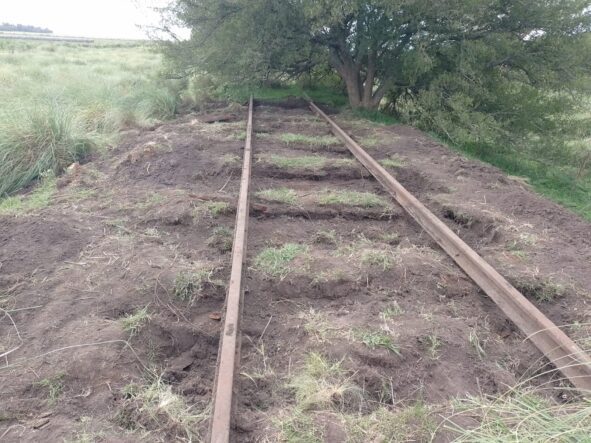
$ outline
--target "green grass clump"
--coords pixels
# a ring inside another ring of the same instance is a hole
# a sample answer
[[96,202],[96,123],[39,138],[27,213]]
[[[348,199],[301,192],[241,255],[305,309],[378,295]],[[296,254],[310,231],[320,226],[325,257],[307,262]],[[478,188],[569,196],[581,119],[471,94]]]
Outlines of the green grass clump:
[[184,86],[182,82],[163,79],[159,74],[162,60],[150,44],[119,45],[98,43],[86,46],[52,43],[50,52],[46,43],[34,42],[24,45],[16,42],[4,42],[0,47],[0,160],[0,197],[14,193],[39,178],[40,174],[50,169],[57,175],[68,165],[85,157],[91,150],[109,146],[117,141],[119,131],[133,125],[146,126],[176,115],[181,98],[180,93]]
[[380,317],[384,320],[388,320],[401,315],[404,314],[404,311],[395,300],[391,305],[387,307],[380,313]]
[[477,421],[476,425],[462,425],[462,420],[454,420],[455,416],[448,418],[445,424],[445,428],[453,431],[456,437],[454,441],[479,443],[502,442],[589,442],[591,434],[591,403],[587,400],[581,400],[565,402],[558,402],[541,396],[534,391],[520,387],[497,397],[469,397],[460,402],[458,416],[465,414],[470,415],[470,422]]
[[366,266],[371,267],[378,267],[385,271],[386,270],[391,268],[395,263],[393,254],[389,251],[377,249],[365,249],[361,254],[361,263]]
[[30,194],[10,197],[4,199],[0,199],[0,215],[17,215],[21,213],[46,207],[50,204],[52,198],[56,191],[56,179],[52,172],[42,174],[41,182]]
[[280,140],[288,144],[304,144],[314,146],[320,146],[325,147],[337,145],[341,144],[341,142],[333,136],[310,136],[302,134],[285,133],[280,136]]
[[316,198],[320,205],[336,205],[353,206],[369,208],[384,207],[390,206],[385,199],[375,194],[366,192],[344,191],[325,191]]
[[289,243],[277,248],[271,247],[262,250],[255,259],[254,265],[256,269],[272,277],[282,279],[286,277],[291,270],[291,264],[295,258],[303,254],[307,251],[307,247],[303,245],[291,243]]
[[329,360],[321,354],[313,352],[307,356],[306,362],[304,367],[298,374],[293,377],[288,386],[294,390],[298,409],[302,411],[319,410],[336,406],[337,408],[342,403],[349,394],[357,395],[361,395],[359,388],[351,383],[346,375],[345,371],[341,366],[341,362]]
[[405,163],[403,159],[396,155],[393,155],[388,158],[383,159],[378,161],[380,164],[385,167],[396,168],[402,167],[406,164]]
[[276,188],[262,191],[256,193],[257,197],[265,200],[287,204],[292,205],[296,205],[298,197],[296,193],[293,189],[285,188]]
[[65,387],[64,383],[65,373],[60,373],[56,375],[48,378],[46,378],[41,380],[35,383],[37,385],[42,387],[46,389],[49,402],[50,405],[53,405],[61,396]]
[[26,186],[47,171],[51,171],[56,175],[62,172],[69,165],[84,158],[94,146],[94,142],[81,125],[67,110],[56,105],[23,112],[15,112],[12,116],[0,115],[0,196],[5,196]]
[[388,350],[398,355],[401,355],[399,348],[395,344],[391,336],[385,332],[377,331],[358,331],[356,334],[358,340],[371,349],[383,348]]
[[206,205],[207,210],[212,217],[217,217],[228,214],[230,210],[230,203],[221,201],[217,201],[215,202],[208,202]]
[[213,234],[207,241],[207,245],[216,249],[221,253],[225,253],[231,251],[233,246],[233,231],[223,226],[220,226],[213,229]]
[[148,306],[138,310],[132,314],[127,315],[121,319],[122,326],[124,331],[128,332],[131,336],[135,336],[151,319],[151,316],[148,312]]
[[145,385],[129,384],[123,388],[123,393],[129,405],[126,409],[128,413],[119,417],[120,425],[135,431],[138,421],[149,424],[150,428],[158,428],[166,426],[173,426],[179,437],[182,436],[184,441],[201,441],[201,436],[195,433],[201,423],[209,418],[208,408],[198,409],[193,405],[188,405],[183,397],[173,392],[172,386],[164,382],[161,377],[154,377],[153,381]]
[[346,168],[354,165],[354,161],[350,159],[332,159],[321,156],[310,156],[286,157],[275,155],[262,156],[260,160],[284,169],[298,169],[319,170],[330,165],[337,167]]
[[223,286],[223,283],[213,278],[215,271],[212,267],[206,267],[195,271],[188,271],[180,272],[176,277],[174,285],[174,293],[175,297],[182,301],[192,304],[202,296],[204,291],[208,287],[216,287]]
[[435,421],[429,408],[421,403],[413,405],[394,409],[384,406],[380,407],[369,415],[352,415],[344,417],[349,431],[348,436],[348,441],[353,443],[380,442],[402,443],[409,442],[430,442],[436,428]]

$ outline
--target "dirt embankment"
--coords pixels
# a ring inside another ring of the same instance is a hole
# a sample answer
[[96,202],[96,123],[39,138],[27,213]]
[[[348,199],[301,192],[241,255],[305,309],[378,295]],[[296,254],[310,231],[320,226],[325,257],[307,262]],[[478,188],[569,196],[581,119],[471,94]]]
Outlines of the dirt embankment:
[[[0,217],[0,354],[7,353],[0,371],[1,388],[0,435],[4,441],[167,441],[202,438],[206,430],[229,263],[235,199],[238,192],[246,109],[218,110],[229,121],[208,123],[193,114],[151,130],[130,130],[118,148],[61,180],[50,207]],[[326,126],[301,106],[257,108],[252,208],[236,428],[239,441],[284,440],[296,437],[359,441],[387,436],[371,420],[387,421],[410,441],[420,441],[432,429],[428,411],[464,394],[495,393],[541,369],[540,355],[490,301],[355,162],[344,148],[331,137]],[[588,338],[591,246],[589,223],[532,193],[522,182],[509,178],[490,166],[461,158],[412,128],[376,125],[338,115],[337,120],[423,202],[500,271],[556,323],[574,325],[566,330],[576,339]]]

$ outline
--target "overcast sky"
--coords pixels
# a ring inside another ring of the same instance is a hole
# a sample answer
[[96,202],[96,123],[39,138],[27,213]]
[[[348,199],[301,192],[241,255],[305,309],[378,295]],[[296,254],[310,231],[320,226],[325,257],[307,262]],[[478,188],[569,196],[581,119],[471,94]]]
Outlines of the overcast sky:
[[165,6],[169,0],[0,0],[0,22],[17,23],[52,29],[56,35],[76,36],[102,38],[110,38],[133,39],[146,38],[146,32],[137,26],[159,25],[159,15],[151,9],[156,6]]

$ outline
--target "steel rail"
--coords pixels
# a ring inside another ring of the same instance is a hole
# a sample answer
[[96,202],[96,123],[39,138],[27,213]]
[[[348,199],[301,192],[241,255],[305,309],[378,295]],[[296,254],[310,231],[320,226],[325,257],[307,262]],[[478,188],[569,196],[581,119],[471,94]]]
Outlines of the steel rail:
[[591,396],[591,358],[560,329],[492,267],[406,189],[329,117],[310,100],[310,108],[330,125],[335,136],[345,143],[350,151],[389,192],[396,200],[489,297],[494,301],[510,320],[518,326],[528,338],[583,395]]
[[213,409],[208,440],[212,443],[227,443],[230,438],[230,434],[233,404],[233,388],[236,369],[240,360],[240,346],[239,337],[242,306],[242,288],[243,266],[246,254],[249,210],[249,195],[252,158],[253,101],[252,95],[249,102],[248,118],[240,190],[238,202],[232,254],[232,264],[230,280],[227,294],[225,312],[214,388]]

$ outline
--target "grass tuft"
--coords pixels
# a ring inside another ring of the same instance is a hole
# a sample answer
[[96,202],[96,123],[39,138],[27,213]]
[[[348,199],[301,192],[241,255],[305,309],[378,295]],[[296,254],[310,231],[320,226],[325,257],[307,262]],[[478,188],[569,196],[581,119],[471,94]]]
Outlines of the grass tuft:
[[384,272],[385,271],[392,268],[395,263],[394,258],[391,252],[383,250],[377,249],[364,249],[361,254],[361,262],[364,266],[381,268]]
[[41,175],[41,182],[30,194],[10,197],[0,200],[0,215],[17,215],[20,213],[42,208],[47,207],[50,203],[52,198],[56,191],[56,180],[53,172],[49,171]]
[[206,267],[194,272],[180,272],[175,279],[174,290],[175,297],[185,302],[192,304],[202,296],[206,288],[211,287],[218,287],[223,286],[223,283],[212,278],[216,270],[210,267]]
[[300,373],[293,377],[288,386],[294,390],[297,404],[297,408],[301,411],[319,410],[333,407],[339,407],[351,396],[361,397],[362,393],[360,389],[349,381],[344,370],[341,368],[341,362],[330,361],[321,354],[314,352],[308,355],[304,368]]
[[374,350],[378,348],[383,348],[388,350],[400,356],[401,354],[399,348],[395,344],[392,338],[389,334],[381,331],[357,331],[356,336],[358,340],[371,349]]
[[345,416],[348,432],[348,441],[354,443],[377,442],[390,442],[394,443],[413,442],[431,442],[436,428],[430,409],[421,402],[414,405],[393,409],[383,406],[368,415]]
[[380,314],[381,318],[384,320],[388,320],[401,315],[404,314],[404,311],[395,300],[391,305],[385,308]]
[[37,385],[47,389],[47,394],[50,405],[53,405],[59,398],[62,395],[64,387],[64,383],[65,373],[60,373],[54,376],[40,380],[41,381],[34,383]]
[[254,265],[256,269],[272,277],[283,279],[291,272],[291,263],[299,256],[307,252],[307,247],[303,245],[291,243],[289,243],[277,248],[270,247],[263,250],[259,253],[255,259]]
[[320,205],[337,205],[361,207],[367,208],[388,207],[389,203],[383,198],[375,194],[367,192],[343,191],[325,191],[316,198]]
[[39,178],[47,171],[51,171],[56,175],[60,174],[66,167],[75,162],[82,160],[91,150],[95,144],[92,138],[70,112],[57,104],[53,104],[47,107],[41,107],[24,111],[14,111],[14,116],[0,115],[0,196],[5,196],[22,188]]
[[130,416],[125,418],[127,422],[121,424],[134,430],[138,422],[149,423],[149,428],[168,428],[173,429],[184,437],[178,441],[199,441],[196,429],[209,417],[208,410],[195,410],[194,406],[189,406],[182,397],[172,391],[172,387],[164,382],[161,377],[157,377],[149,384],[143,385],[131,384],[124,387],[123,393],[126,398],[130,412]]
[[327,147],[342,144],[339,140],[333,136],[312,136],[301,134],[286,133],[281,135],[280,138],[281,141],[289,145],[294,144],[303,144],[312,146],[323,147]]
[[213,229],[213,234],[207,241],[207,245],[216,249],[221,253],[225,253],[232,250],[233,242],[233,232],[229,229],[225,227],[220,226]]
[[[458,408],[461,412],[447,419],[445,427],[453,432],[457,438],[453,441],[481,443],[502,442],[588,442],[591,435],[591,402],[584,400],[560,403],[543,397],[531,390],[521,387],[496,397],[472,397],[462,400]],[[456,416],[461,418],[462,415],[470,415],[472,425],[466,425],[464,420],[455,420]]]
[[397,155],[393,155],[389,157],[378,161],[383,166],[389,168],[398,168],[403,167],[405,166],[405,162],[402,158]]
[[293,189],[285,188],[277,188],[261,191],[256,193],[256,196],[264,200],[292,205],[296,204],[298,198],[296,193]]
[[230,211],[230,207],[229,203],[221,201],[215,202],[209,202],[205,205],[208,212],[212,217],[216,218],[220,216],[228,214]]
[[126,315],[125,317],[121,319],[123,330],[129,333],[133,337],[151,320],[151,316],[148,312],[148,306],[143,308],[136,311],[135,313]]

